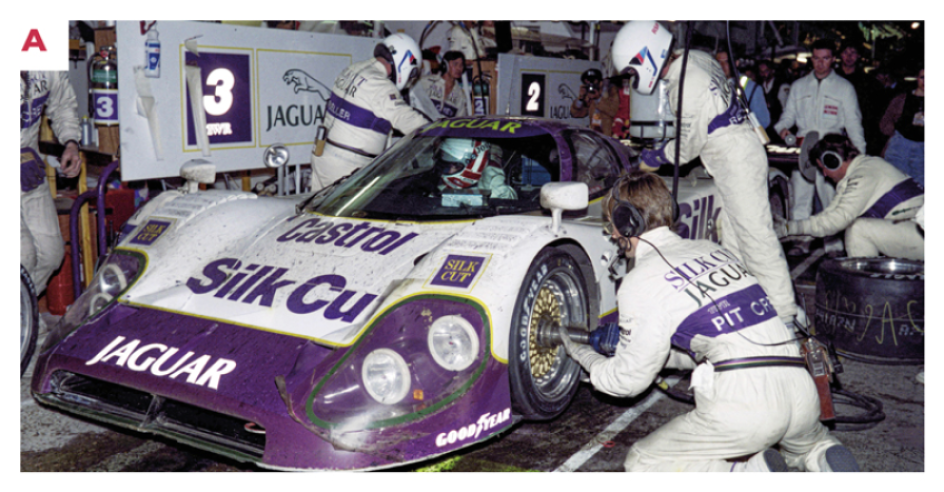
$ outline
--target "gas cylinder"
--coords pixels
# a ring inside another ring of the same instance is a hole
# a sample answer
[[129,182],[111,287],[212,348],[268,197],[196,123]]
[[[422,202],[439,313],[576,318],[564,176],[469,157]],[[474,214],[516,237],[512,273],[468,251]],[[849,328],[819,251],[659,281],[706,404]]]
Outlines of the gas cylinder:
[[118,77],[117,54],[114,46],[103,46],[94,57],[89,66],[90,108],[93,108],[93,121],[97,127],[118,125]]
[[59,270],[50,280],[46,288],[47,305],[49,312],[55,315],[64,315],[68,306],[74,302],[74,295],[72,269],[71,253],[66,251],[62,264]]

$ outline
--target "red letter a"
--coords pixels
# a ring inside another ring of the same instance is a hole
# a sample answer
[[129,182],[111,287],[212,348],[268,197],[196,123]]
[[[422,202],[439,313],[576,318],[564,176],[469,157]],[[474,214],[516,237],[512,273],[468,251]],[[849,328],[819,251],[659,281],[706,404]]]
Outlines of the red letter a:
[[26,52],[31,48],[36,47],[43,52],[47,51],[45,46],[37,29],[31,29],[21,51]]

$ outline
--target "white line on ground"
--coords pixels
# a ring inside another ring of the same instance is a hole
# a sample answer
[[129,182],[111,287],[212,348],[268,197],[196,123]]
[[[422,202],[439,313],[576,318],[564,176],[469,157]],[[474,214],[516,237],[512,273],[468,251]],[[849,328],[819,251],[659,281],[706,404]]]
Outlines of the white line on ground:
[[801,275],[819,258],[825,254],[824,248],[818,248],[810,254],[811,255],[791,271],[791,277],[794,279],[798,278]]
[[[553,472],[574,472],[600,450],[604,444],[621,432],[653,405],[665,397],[660,390],[654,390],[648,397],[625,412],[586,444]],[[670,386],[674,386],[679,380],[679,376],[671,376],[665,379]]]

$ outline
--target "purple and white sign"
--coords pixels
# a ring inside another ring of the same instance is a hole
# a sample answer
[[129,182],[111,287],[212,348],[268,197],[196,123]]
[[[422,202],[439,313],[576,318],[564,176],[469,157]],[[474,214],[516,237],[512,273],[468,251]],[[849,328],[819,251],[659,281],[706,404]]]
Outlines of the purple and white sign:
[[478,256],[452,255],[448,255],[442,266],[430,281],[430,285],[461,288],[468,289],[484,268],[487,258]]
[[[189,51],[185,55],[185,63],[199,65],[203,81],[203,104],[206,114],[207,133],[210,144],[253,144],[253,127],[251,61],[251,54],[202,52],[198,57]],[[197,146],[190,100],[191,95],[187,87],[185,98],[186,102],[187,146]]]
[[118,89],[92,89],[92,97],[94,108],[94,112],[93,116],[95,124],[106,125],[116,125],[119,123],[118,112]]

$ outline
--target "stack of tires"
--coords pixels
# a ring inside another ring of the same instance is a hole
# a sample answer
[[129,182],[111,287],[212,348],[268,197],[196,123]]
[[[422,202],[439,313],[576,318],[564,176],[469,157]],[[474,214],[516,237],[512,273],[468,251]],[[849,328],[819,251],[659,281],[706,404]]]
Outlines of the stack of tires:
[[831,341],[837,352],[854,360],[884,364],[922,364],[924,359],[924,261],[882,257],[862,258],[838,258],[826,260],[818,270],[816,278],[816,302],[815,323],[817,335]]

